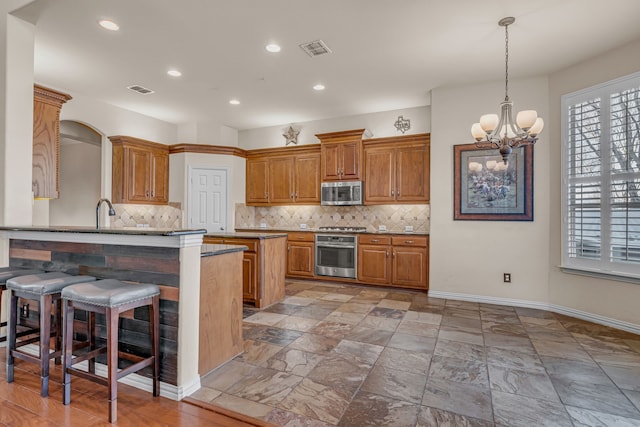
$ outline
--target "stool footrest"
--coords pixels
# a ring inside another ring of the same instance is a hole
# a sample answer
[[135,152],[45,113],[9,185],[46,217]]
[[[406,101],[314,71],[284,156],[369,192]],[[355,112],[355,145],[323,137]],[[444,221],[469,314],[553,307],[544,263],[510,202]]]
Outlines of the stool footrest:
[[152,356],[132,365],[128,367],[123,369],[117,373],[117,380],[129,374],[137,371],[144,368],[152,365],[154,361],[154,357]]
[[74,375],[87,380],[99,383],[100,384],[106,386],[108,385],[108,379],[104,377],[85,371],[76,368],[71,367],[67,368],[67,372]]
[[93,359],[99,355],[107,352],[107,347],[102,347],[95,349],[84,354],[73,357],[71,364],[76,364],[84,361],[87,360]]
[[[35,356],[16,349],[17,350],[11,350],[12,357],[32,363],[36,364],[40,364],[40,360],[39,356]],[[61,351],[49,352],[49,359],[60,357],[63,353]]]

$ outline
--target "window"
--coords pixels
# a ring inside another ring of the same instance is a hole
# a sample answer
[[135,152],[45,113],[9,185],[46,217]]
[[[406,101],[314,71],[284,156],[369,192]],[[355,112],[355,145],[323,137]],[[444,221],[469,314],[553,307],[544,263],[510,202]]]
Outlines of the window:
[[563,240],[563,268],[640,278],[640,72],[626,77],[562,97],[563,151]]

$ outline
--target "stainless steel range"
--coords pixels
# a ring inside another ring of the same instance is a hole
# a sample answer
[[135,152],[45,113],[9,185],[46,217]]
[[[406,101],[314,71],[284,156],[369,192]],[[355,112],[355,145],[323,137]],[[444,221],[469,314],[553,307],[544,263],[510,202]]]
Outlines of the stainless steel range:
[[357,272],[357,236],[346,234],[316,234],[315,241],[315,249],[316,259],[315,274],[325,276],[351,278],[356,278]]

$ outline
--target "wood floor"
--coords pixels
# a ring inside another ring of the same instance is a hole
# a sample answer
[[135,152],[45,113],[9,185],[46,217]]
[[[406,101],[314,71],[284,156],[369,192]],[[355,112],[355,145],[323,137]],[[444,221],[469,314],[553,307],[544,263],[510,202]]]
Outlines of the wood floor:
[[51,363],[52,371],[50,381],[50,398],[41,398],[39,392],[39,377],[37,366],[16,360],[15,382],[10,384],[6,382],[6,347],[0,347],[0,426],[107,426],[111,425],[126,426],[209,426],[218,427],[270,426],[270,424],[212,405],[195,405],[183,402],[177,402],[161,397],[153,398],[151,394],[123,384],[118,385],[118,424],[109,424],[107,417],[107,388],[79,378],[72,378],[72,402],[68,407],[61,404],[61,369]]

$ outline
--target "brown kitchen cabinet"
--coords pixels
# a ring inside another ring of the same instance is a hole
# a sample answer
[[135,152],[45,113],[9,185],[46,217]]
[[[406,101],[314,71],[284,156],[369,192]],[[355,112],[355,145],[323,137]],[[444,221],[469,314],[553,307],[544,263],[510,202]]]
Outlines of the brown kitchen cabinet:
[[361,234],[358,240],[358,281],[364,283],[428,290],[428,236],[407,236],[369,235]]
[[287,277],[313,277],[315,274],[314,233],[306,232],[294,232],[288,234],[287,253]]
[[112,141],[112,202],[117,203],[130,203],[168,205],[169,159],[169,146],[126,136],[113,136],[108,138]]
[[33,121],[32,189],[35,198],[52,199],[59,197],[60,131],[60,112],[63,104],[71,99],[70,95],[34,84]]
[[375,284],[386,285],[391,284],[391,238],[388,236],[378,236],[360,235],[358,241],[357,276],[359,281]]
[[316,134],[316,136],[321,142],[321,171],[322,181],[361,180],[362,136],[365,129],[354,130],[321,134]]
[[320,204],[320,146],[314,146],[285,149],[275,149],[253,150],[247,159],[246,176],[246,205],[265,205]]
[[286,254],[286,236],[275,234],[266,238],[255,237],[235,237],[231,235],[220,236],[212,235],[205,235],[202,243],[240,245],[247,246],[248,250],[244,250],[242,267],[243,281],[243,302],[252,303],[258,308],[263,308],[284,299],[285,292]]
[[269,162],[267,158],[248,158],[246,164],[246,205],[257,205],[268,204],[269,200]]
[[430,172],[429,163],[430,151],[429,134],[421,134],[399,137],[370,139],[364,144],[365,182],[364,189],[365,195],[364,204],[417,203],[429,203]]

